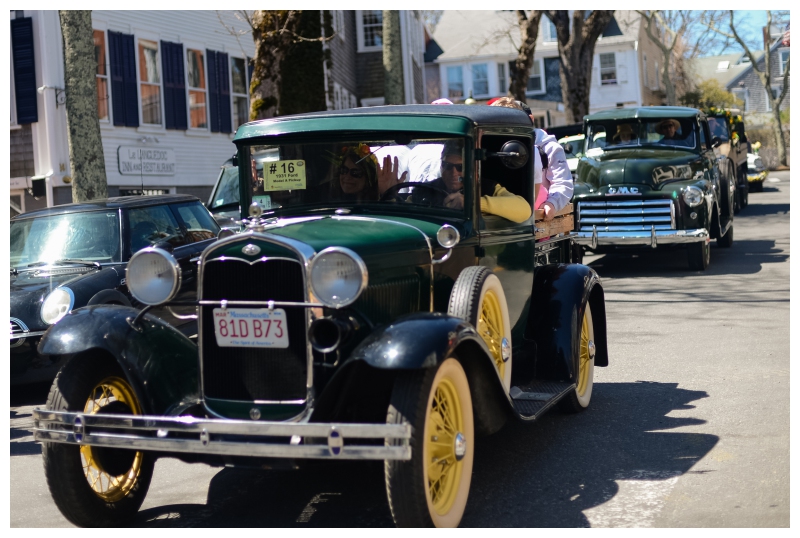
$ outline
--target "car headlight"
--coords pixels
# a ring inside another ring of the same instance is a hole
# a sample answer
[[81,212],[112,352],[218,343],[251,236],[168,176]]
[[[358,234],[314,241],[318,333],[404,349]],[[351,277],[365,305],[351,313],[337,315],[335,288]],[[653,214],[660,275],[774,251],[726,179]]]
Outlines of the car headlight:
[[69,288],[63,287],[58,287],[51,292],[44,300],[41,309],[41,317],[43,321],[49,325],[54,324],[64,317],[74,307],[74,297],[73,293]]
[[359,296],[367,284],[368,276],[366,265],[356,253],[344,247],[330,247],[323,250],[312,259],[310,271],[312,291],[317,300],[329,307],[338,308],[352,304]]
[[181,282],[181,274],[178,262],[170,253],[158,248],[149,247],[139,251],[132,256],[126,268],[126,275],[127,285],[134,298],[147,305],[157,305],[171,300],[178,292]]
[[684,200],[689,207],[693,207],[697,206],[701,204],[703,200],[703,194],[702,190],[697,187],[693,186],[687,186],[683,193]]

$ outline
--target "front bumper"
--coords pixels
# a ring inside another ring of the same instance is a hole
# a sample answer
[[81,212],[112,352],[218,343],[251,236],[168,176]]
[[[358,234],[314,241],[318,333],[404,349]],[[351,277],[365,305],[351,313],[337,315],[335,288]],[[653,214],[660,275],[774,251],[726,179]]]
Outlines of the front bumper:
[[[155,451],[166,453],[189,453],[211,455],[343,460],[411,460],[411,429],[409,424],[374,424],[265,422],[198,418],[189,416],[178,417],[93,414],[33,409],[35,441]],[[357,440],[381,441],[381,444],[357,443]]]
[[654,226],[649,230],[611,231],[598,231],[595,225],[591,231],[583,230],[575,232],[574,241],[593,250],[605,246],[648,246],[655,248],[661,244],[673,244],[707,242],[711,236],[706,228],[683,230],[656,230]]

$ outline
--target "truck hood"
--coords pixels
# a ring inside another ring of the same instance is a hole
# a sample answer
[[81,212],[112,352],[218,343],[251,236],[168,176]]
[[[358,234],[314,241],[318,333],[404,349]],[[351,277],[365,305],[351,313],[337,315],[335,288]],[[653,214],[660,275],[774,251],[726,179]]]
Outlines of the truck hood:
[[595,193],[605,193],[610,188],[616,188],[621,186],[634,187],[641,193],[649,191],[659,191],[666,184],[679,180],[690,180],[702,178],[704,173],[702,157],[692,152],[673,149],[633,148],[609,151],[585,156],[579,164],[577,174],[580,183],[585,190]]

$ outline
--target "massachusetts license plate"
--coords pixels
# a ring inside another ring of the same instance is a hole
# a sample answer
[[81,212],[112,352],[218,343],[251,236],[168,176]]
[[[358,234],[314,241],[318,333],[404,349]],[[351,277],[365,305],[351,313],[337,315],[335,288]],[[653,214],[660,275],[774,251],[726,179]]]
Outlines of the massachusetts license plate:
[[276,309],[272,310],[253,308],[214,308],[213,313],[216,340],[218,347],[288,348],[289,344],[286,314],[283,309]]

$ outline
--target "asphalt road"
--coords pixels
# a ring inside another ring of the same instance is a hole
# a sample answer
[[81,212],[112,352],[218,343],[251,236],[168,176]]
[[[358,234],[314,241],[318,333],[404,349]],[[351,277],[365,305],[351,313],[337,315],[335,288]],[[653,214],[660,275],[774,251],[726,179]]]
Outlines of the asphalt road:
[[[592,404],[586,412],[574,416],[551,412],[535,425],[512,422],[495,435],[478,440],[471,494],[462,527],[789,527],[789,341],[789,172],[771,173],[761,193],[750,194],[750,205],[735,219],[735,243],[731,249],[712,248],[710,268],[704,272],[688,271],[684,253],[652,252],[636,257],[629,255],[586,256],[586,260],[603,278],[608,316],[610,367],[596,369]],[[380,464],[343,464],[296,472],[226,469],[159,460],[148,496],[135,524],[142,527],[392,527]],[[70,527],[52,502],[43,475],[40,449],[26,429],[32,426],[31,409],[44,403],[48,386],[33,386],[11,392],[10,449],[10,527]]]

